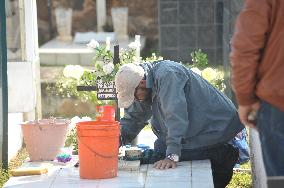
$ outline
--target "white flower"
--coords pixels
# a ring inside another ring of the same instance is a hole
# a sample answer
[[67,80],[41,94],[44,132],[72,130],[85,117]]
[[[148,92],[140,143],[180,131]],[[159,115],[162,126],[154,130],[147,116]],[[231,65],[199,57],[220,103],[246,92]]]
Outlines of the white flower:
[[128,46],[129,48],[136,49],[140,47],[142,45],[140,43],[136,42],[131,42]]
[[76,127],[76,123],[80,122],[81,119],[77,116],[76,116],[71,119],[71,123],[69,125],[68,129],[70,130]]
[[189,69],[199,75],[201,75],[201,71],[196,67],[192,67],[194,68]]
[[63,75],[68,78],[74,78],[78,80],[80,79],[83,74],[85,70],[84,68],[79,65],[68,65],[64,68],[63,73]]
[[74,78],[78,80],[79,80],[84,73],[85,69],[84,71],[84,68],[78,65],[75,65],[75,68],[73,72],[73,78]]
[[91,117],[85,116],[80,119],[83,121],[91,121],[93,119],[89,118]]
[[215,70],[209,67],[205,69],[202,71],[202,77],[206,79],[206,80],[210,82],[210,81],[214,80],[217,76],[217,74]]
[[88,48],[95,49],[99,47],[99,44],[96,40],[92,39],[87,45]]
[[71,120],[70,125],[69,123],[68,129],[70,130],[74,128],[75,128],[77,123],[86,121],[90,121],[93,119],[89,118],[91,117],[85,116],[81,118],[77,116],[74,116]]
[[71,70],[73,69],[73,65],[69,65],[65,66],[65,67],[63,71],[63,73],[64,77],[68,78],[72,77],[70,75]]
[[108,63],[104,65],[103,66],[103,71],[106,75],[112,73],[112,72],[114,69],[114,64],[112,63]]

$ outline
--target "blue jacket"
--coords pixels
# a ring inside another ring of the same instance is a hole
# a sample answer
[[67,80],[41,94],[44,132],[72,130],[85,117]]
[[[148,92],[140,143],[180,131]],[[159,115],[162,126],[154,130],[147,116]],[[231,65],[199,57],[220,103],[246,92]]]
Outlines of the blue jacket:
[[216,89],[200,76],[181,64],[167,60],[141,64],[146,73],[146,87],[152,89],[152,104],[148,104],[135,101],[129,108],[125,109],[125,114],[121,121],[121,135],[124,142],[130,141],[135,138],[143,127],[147,124],[149,119],[151,118],[152,129],[156,136],[166,142],[167,146],[166,154],[176,154],[181,155],[181,149],[193,149],[227,142],[233,139],[235,135],[239,133],[244,127],[239,121],[236,109],[232,102],[222,93]]

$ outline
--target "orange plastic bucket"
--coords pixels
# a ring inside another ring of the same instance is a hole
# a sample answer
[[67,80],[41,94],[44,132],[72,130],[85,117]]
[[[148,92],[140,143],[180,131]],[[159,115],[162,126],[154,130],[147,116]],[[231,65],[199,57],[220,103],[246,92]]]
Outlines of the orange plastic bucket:
[[77,123],[78,146],[79,162],[80,162],[79,169],[80,178],[85,179],[100,179],[116,177],[118,169],[118,155],[119,141],[120,129],[119,122],[114,121],[110,122],[106,121],[87,121]]
[[98,113],[97,118],[98,121],[102,120],[103,121],[115,121],[115,106],[109,105],[104,105],[102,106],[96,106],[96,109]]

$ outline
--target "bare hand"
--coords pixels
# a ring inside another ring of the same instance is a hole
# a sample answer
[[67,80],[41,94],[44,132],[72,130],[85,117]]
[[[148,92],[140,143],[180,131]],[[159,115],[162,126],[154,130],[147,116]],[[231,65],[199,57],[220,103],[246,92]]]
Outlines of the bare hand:
[[251,105],[240,105],[238,110],[239,112],[240,121],[246,126],[252,128],[257,129],[256,124],[256,114],[260,107],[260,103],[258,102],[255,103]]
[[164,170],[162,169],[176,168],[177,165],[176,162],[173,161],[169,159],[166,159],[158,161],[156,163],[155,162],[153,167],[157,169]]

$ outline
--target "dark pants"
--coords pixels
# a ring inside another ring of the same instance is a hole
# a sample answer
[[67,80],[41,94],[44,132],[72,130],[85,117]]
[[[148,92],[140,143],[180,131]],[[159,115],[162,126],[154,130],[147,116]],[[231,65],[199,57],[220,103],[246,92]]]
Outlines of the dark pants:
[[[214,188],[225,188],[229,183],[232,177],[233,173],[233,168],[236,163],[238,159],[239,154],[238,149],[227,143],[217,145],[213,146],[189,150],[182,150],[181,154],[180,161],[201,160],[209,159],[211,163],[212,172],[214,184]],[[159,139],[156,139],[154,146],[154,155],[156,155],[155,161],[157,161],[165,158],[166,146],[165,142],[163,142]]]
[[267,176],[284,176],[284,112],[269,104],[262,101],[260,109],[258,113],[257,122],[257,126],[259,133],[261,144],[263,158],[264,164],[266,171]]

